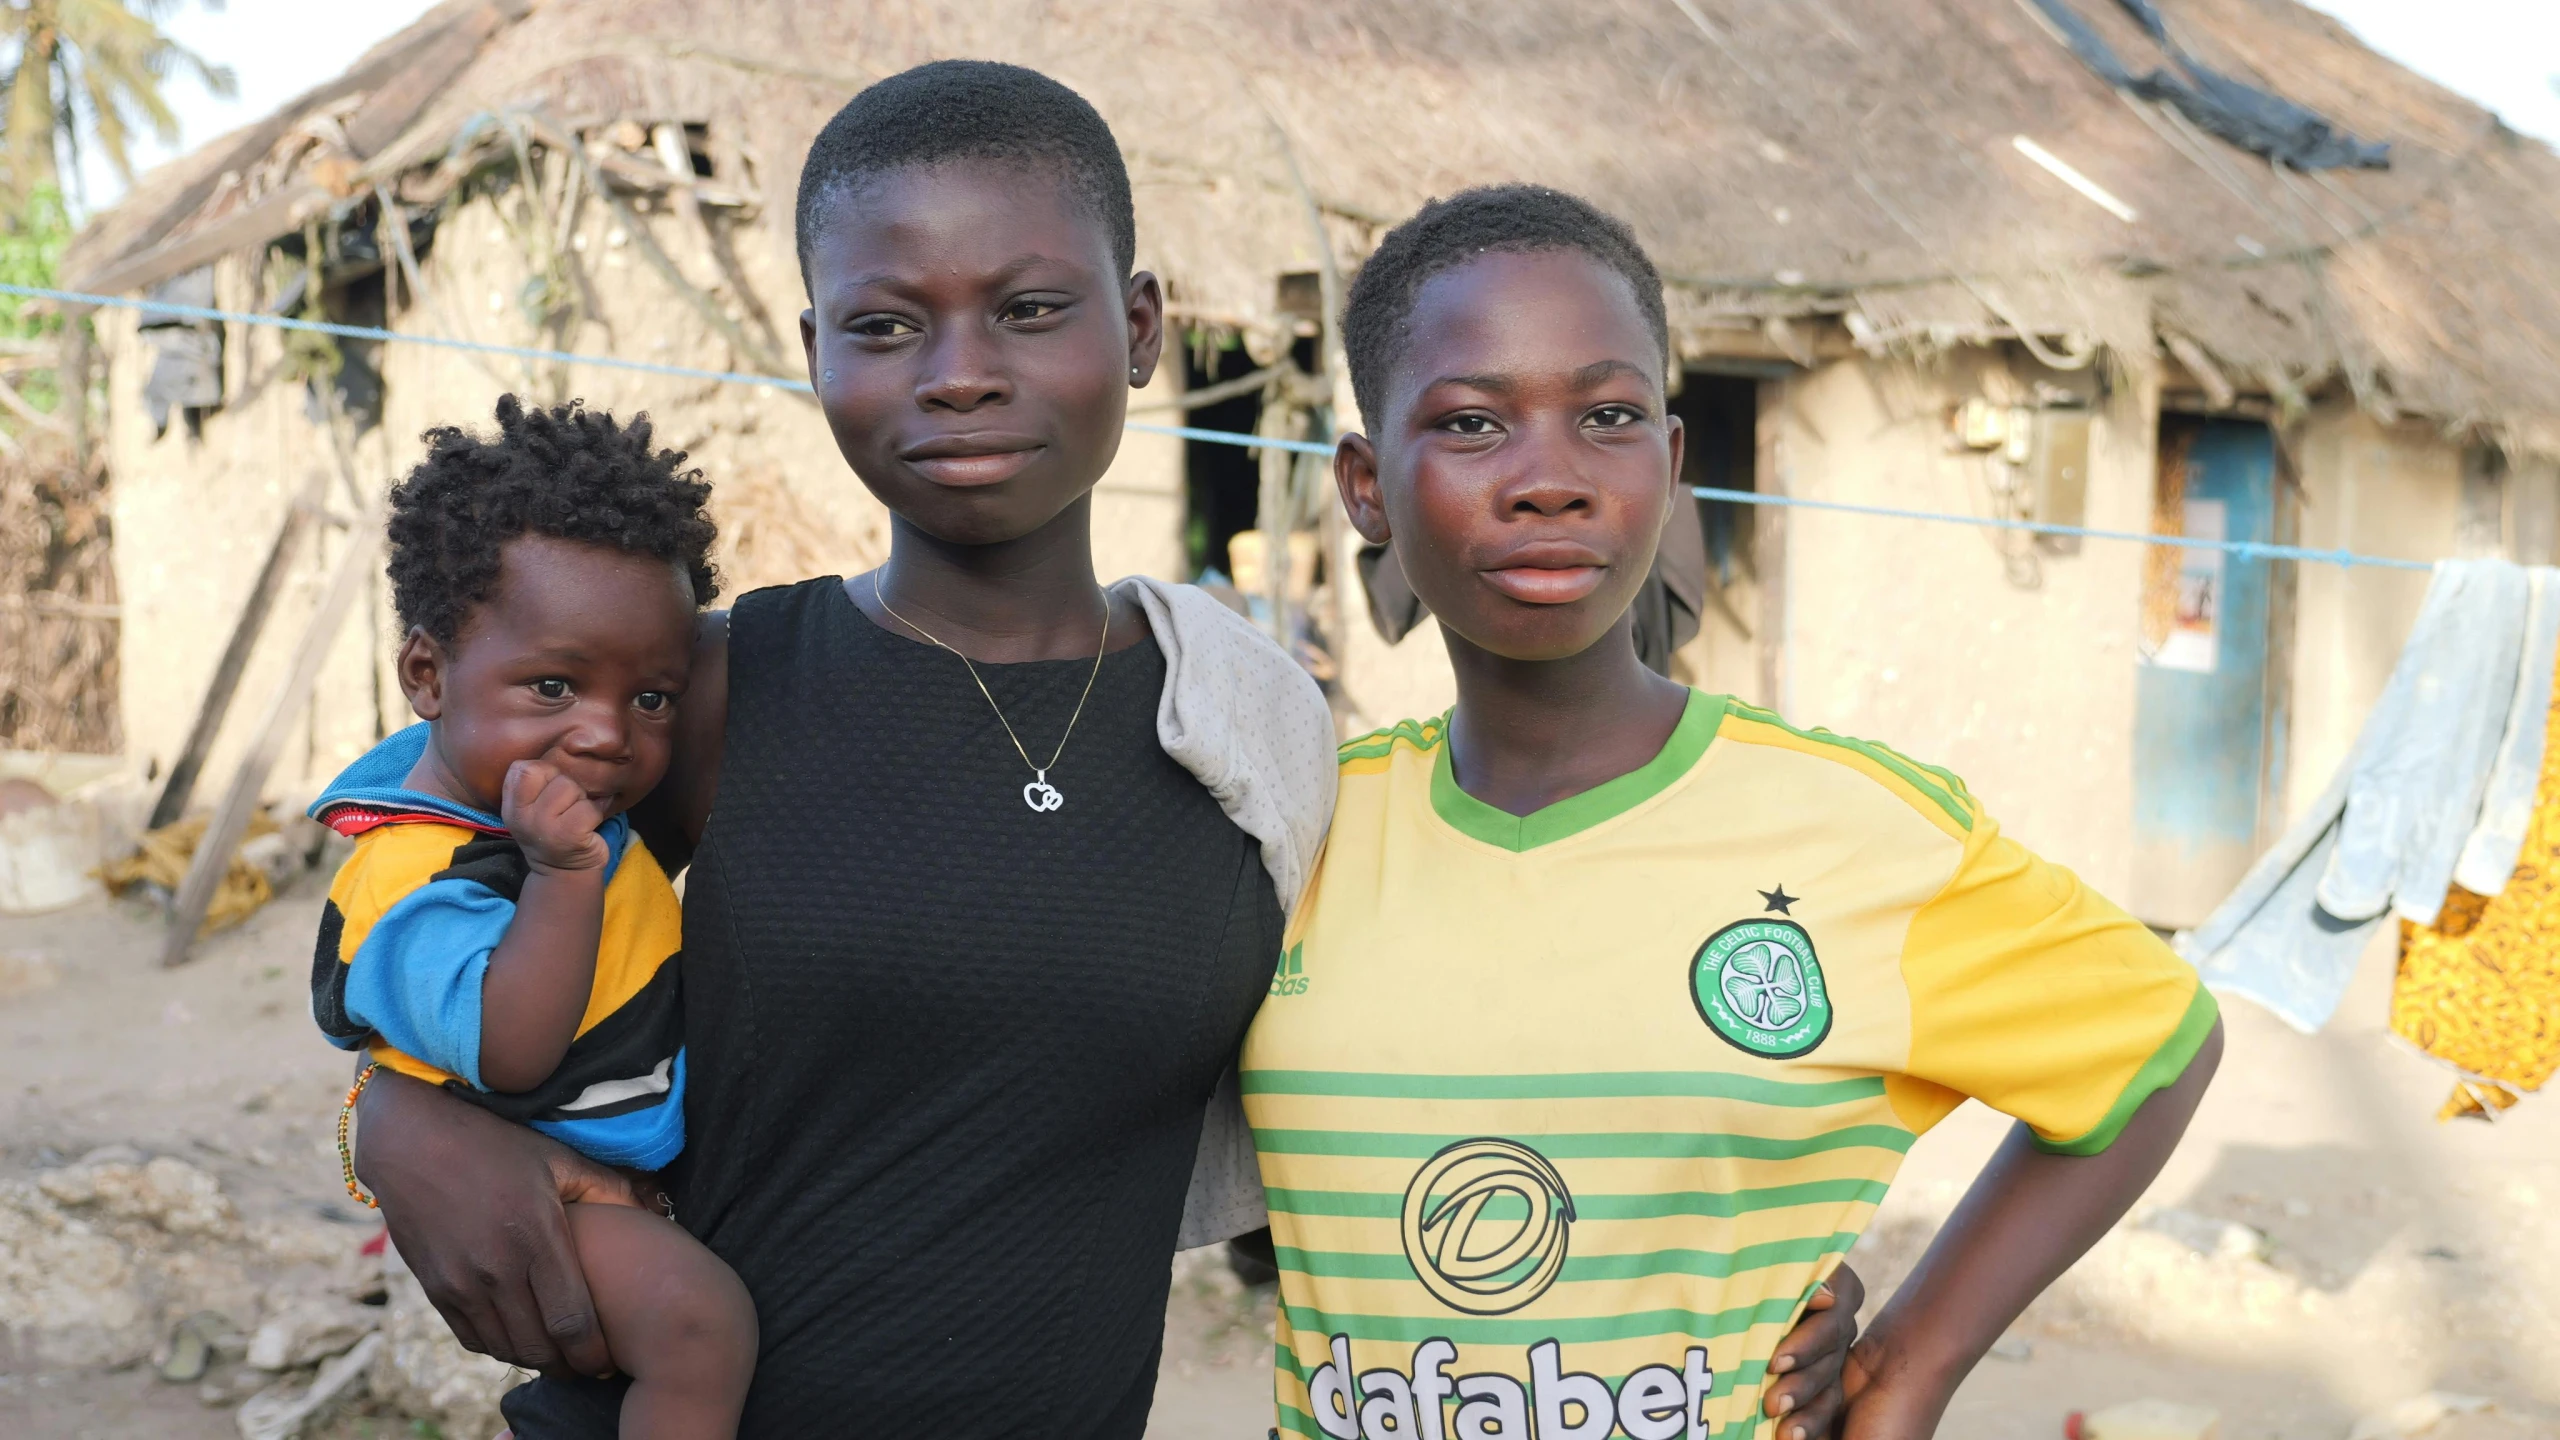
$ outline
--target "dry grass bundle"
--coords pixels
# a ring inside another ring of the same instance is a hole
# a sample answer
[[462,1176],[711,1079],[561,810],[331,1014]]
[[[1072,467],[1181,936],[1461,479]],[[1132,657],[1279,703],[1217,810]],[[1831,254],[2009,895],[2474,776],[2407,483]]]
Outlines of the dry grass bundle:
[[760,587],[792,583],[813,576],[840,572],[851,575],[886,558],[886,536],[874,533],[850,534],[793,490],[779,469],[755,465],[723,476],[715,488],[712,507],[721,534],[717,554],[724,596],[731,598]]
[[0,748],[111,753],[122,745],[117,707],[119,635],[103,466],[77,463],[56,448],[0,454]]

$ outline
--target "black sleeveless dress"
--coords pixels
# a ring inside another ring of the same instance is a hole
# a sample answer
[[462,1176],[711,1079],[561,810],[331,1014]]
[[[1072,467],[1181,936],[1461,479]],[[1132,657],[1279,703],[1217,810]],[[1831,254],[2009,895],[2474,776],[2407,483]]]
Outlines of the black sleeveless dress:
[[[669,1175],[681,1221],[742,1276],[760,1315],[762,1350],[742,1433],[749,1437],[846,1436],[1140,1440],[1152,1398],[1174,1242],[1205,1105],[1269,984],[1283,919],[1256,846],[1156,743],[1154,717],[1167,666],[1153,642],[1108,655],[1052,782],[1066,799],[1049,814],[1025,805],[1026,768],[956,656],[881,629],[829,578],[742,596],[731,618],[726,746],[714,810],[687,879],[682,979],[689,1054],[688,1149]],[[1090,660],[978,667],[1029,749],[1043,760],[1068,723]],[[610,1440],[620,1384],[542,1379],[513,1392],[505,1411],[521,1440]]]

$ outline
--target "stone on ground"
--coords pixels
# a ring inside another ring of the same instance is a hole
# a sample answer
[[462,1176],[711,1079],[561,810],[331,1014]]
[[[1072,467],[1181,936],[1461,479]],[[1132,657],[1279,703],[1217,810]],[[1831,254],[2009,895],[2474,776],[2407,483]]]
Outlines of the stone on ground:
[[2156,1399],[2143,1399],[2092,1412],[2084,1418],[2080,1432],[2081,1440],[2215,1440],[2219,1430],[2219,1413],[2209,1408]]

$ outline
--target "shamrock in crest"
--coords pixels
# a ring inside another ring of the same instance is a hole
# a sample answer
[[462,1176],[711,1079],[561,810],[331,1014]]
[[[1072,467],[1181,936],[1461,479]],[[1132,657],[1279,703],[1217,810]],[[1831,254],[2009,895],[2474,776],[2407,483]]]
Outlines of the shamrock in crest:
[[1739,948],[1725,963],[1721,984],[1726,998],[1740,1017],[1764,1030],[1779,1031],[1791,1025],[1806,1011],[1804,967],[1790,949],[1772,940],[1758,940]]

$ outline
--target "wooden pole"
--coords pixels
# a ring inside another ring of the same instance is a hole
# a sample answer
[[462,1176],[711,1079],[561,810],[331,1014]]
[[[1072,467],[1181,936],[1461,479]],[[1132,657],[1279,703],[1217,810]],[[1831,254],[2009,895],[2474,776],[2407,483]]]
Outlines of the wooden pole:
[[[1287,583],[1290,577],[1291,487],[1297,456],[1288,450],[1265,448],[1257,454],[1258,480],[1257,527],[1263,539],[1263,591],[1267,606],[1266,631],[1285,653],[1296,654],[1287,614]],[[1295,439],[1300,429],[1299,414],[1285,382],[1276,382],[1265,390],[1266,399],[1255,431],[1264,437]]]
[[[1788,513],[1783,506],[1754,506],[1753,568],[1759,597],[1758,654],[1759,704],[1783,712],[1788,703],[1786,638],[1788,633]],[[1757,387],[1755,486],[1768,494],[1791,494],[1784,434],[1788,379],[1763,380]]]
[[62,420],[70,435],[75,463],[85,467],[90,453],[88,402],[92,350],[88,307],[74,307],[64,311],[65,331],[60,342],[60,357],[57,372]]
[[272,696],[239,769],[197,848],[176,898],[162,962],[165,967],[183,963],[258,804],[260,793],[279,756],[292,722],[308,702],[331,645],[381,554],[381,515],[368,511],[355,525],[328,588],[298,642],[288,674]]
[[300,536],[317,513],[325,476],[315,469],[302,495],[288,508],[273,545],[247,599],[215,671],[187,739],[170,772],[148,822],[148,829],[157,829],[183,817],[204,764],[224,722],[239,683],[268,618]]

